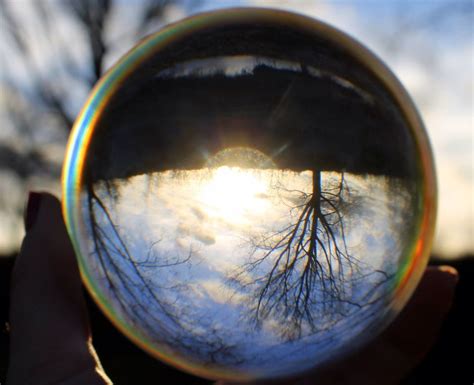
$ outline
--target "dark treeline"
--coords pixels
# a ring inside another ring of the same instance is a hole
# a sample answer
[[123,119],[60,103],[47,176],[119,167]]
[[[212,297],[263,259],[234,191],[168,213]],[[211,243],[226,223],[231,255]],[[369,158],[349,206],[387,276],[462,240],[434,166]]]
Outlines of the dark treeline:
[[240,146],[256,148],[271,157],[279,169],[302,170],[344,171],[360,174],[374,174],[408,178],[412,178],[416,175],[414,144],[410,133],[396,113],[378,100],[365,96],[355,87],[342,85],[329,76],[316,77],[304,72],[274,69],[263,65],[256,68],[253,74],[229,77],[222,75],[199,77],[161,78],[144,79],[140,87],[134,84],[133,90],[123,89],[125,96],[118,95],[99,121],[92,144],[89,165],[93,180],[121,178],[171,169],[198,169],[204,166],[206,157],[226,148]]

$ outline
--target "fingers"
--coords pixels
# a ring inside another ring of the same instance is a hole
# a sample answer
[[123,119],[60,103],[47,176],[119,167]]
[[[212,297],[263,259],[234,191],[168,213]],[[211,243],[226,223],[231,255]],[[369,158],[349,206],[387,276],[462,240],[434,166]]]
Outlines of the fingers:
[[445,317],[449,311],[453,300],[458,278],[458,273],[453,267],[445,266],[439,267],[428,267],[414,295],[394,325],[388,329],[384,336],[386,343],[391,345],[399,354],[403,355],[410,365],[410,369],[422,359],[434,343],[437,337]]
[[397,318],[380,337],[355,354],[315,377],[320,380],[322,384],[344,385],[349,384],[361,384],[366,385],[375,384],[397,384],[420,362],[436,340],[444,319],[450,308],[453,300],[458,277],[457,271],[451,267],[428,267],[414,294],[405,308]]
[[32,193],[25,223],[27,232],[12,273],[10,320],[11,331],[10,350],[10,360],[7,383],[11,385],[35,383],[35,385],[56,383],[73,384],[106,384],[108,380],[101,369],[92,347],[90,333],[79,273],[74,253],[63,222],[60,203],[54,196],[45,193],[39,194]]

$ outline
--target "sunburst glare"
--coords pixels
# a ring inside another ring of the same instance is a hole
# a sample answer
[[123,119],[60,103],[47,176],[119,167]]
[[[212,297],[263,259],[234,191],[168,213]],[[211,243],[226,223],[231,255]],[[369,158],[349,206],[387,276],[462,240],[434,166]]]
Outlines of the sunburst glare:
[[269,203],[265,198],[268,187],[268,180],[259,179],[251,170],[234,167],[222,166],[216,169],[211,169],[212,175],[209,181],[203,184],[201,190],[198,194],[198,199],[202,204],[208,215],[221,218],[230,223],[241,223],[245,221],[246,214],[251,213],[259,213],[264,212]]

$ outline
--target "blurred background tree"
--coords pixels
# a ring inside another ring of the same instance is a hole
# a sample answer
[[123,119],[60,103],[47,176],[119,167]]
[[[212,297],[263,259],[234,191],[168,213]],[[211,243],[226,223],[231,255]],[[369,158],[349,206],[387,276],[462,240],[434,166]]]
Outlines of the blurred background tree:
[[76,117],[90,90],[108,67],[144,36],[166,24],[184,16],[199,5],[200,0],[147,0],[130,2],[109,0],[23,1],[19,2],[0,0],[0,55],[1,59],[0,76],[0,120],[2,124],[0,135],[0,255],[17,252],[22,234],[22,213],[27,191],[31,189],[44,189],[58,193],[62,161],[68,136]]

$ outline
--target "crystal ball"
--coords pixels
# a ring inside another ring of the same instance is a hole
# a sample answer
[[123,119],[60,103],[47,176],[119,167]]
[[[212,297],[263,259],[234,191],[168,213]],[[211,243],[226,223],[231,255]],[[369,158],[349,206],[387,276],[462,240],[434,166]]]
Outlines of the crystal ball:
[[400,312],[414,290],[426,265],[433,233],[436,201],[435,174],[428,139],[419,115],[404,88],[381,61],[358,42],[327,24],[296,14],[266,9],[231,9],[197,15],[168,26],[139,43],[103,76],[92,92],[76,122],[69,141],[63,173],[63,212],[85,285],[97,304],[120,331],[152,356],[183,370],[209,379],[250,380],[291,376],[321,367],[372,340]]

